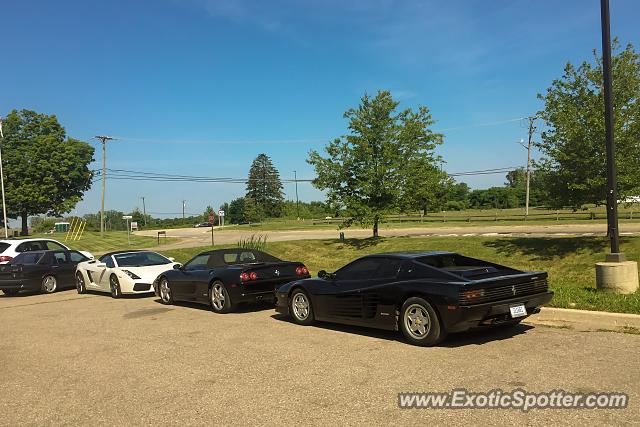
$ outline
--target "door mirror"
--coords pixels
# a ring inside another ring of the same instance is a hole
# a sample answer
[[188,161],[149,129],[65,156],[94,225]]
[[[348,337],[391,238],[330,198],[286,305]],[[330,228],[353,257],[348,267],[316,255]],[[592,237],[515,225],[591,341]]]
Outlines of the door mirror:
[[179,264],[174,264],[173,267],[173,269],[182,269],[182,265],[178,263]]
[[318,273],[318,277],[322,279],[325,279],[327,275],[327,272],[324,270],[320,270]]
[[175,258],[173,257],[168,257],[169,260],[173,262],[175,261]]

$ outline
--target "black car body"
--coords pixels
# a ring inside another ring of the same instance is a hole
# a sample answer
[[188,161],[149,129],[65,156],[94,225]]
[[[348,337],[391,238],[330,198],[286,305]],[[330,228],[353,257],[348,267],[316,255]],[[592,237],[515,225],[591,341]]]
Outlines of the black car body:
[[250,249],[233,248],[209,251],[198,254],[182,266],[162,273],[154,283],[154,292],[166,304],[176,301],[187,301],[210,304],[215,312],[224,313],[231,311],[237,304],[262,300],[274,300],[275,290],[281,285],[293,280],[310,277],[307,269],[303,263],[284,261],[261,251]]
[[[316,320],[402,331],[407,337],[407,330],[413,327],[422,329],[412,321],[422,322],[425,331],[426,324],[441,329],[430,337],[408,336],[410,342],[420,345],[432,345],[440,341],[449,332],[460,332],[479,326],[516,323],[530,315],[539,312],[539,307],[551,301],[553,293],[548,291],[547,272],[526,272],[449,252],[421,252],[417,253],[394,253],[370,255],[356,260],[334,273],[320,272],[318,278],[295,281],[280,287],[276,293],[276,311],[291,315],[297,323],[308,324]],[[413,304],[413,321],[406,309],[408,300]],[[312,313],[305,318],[305,302],[311,306],[306,309]]]
[[6,295],[14,295],[21,291],[41,291],[47,293],[52,293],[59,289],[75,287],[74,273],[78,263],[90,259],[78,251],[68,250],[47,250],[45,251],[34,251],[21,253],[6,264],[0,265],[0,288]]

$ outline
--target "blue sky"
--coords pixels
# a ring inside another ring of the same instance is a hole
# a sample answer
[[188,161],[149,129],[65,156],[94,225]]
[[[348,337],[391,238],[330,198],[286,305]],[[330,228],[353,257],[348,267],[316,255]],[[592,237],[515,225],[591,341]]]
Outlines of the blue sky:
[[[86,140],[99,133],[121,138],[109,144],[107,158],[109,168],[216,177],[244,177],[253,158],[263,152],[270,156],[283,177],[313,178],[313,170],[304,162],[310,149],[321,149],[327,141],[346,132],[343,111],[358,104],[361,94],[388,88],[405,106],[428,105],[437,123],[434,129],[445,130],[445,142],[439,151],[449,173],[525,164],[527,152],[515,142],[527,135],[520,121],[480,126],[534,114],[541,106],[535,95],[545,90],[553,79],[561,75],[564,64],[591,58],[592,49],[600,47],[599,0],[458,1],[362,0],[288,0],[254,1],[245,0],[65,1],[5,1],[0,8],[2,48],[0,115],[18,107],[56,115],[71,136]],[[148,212],[181,212],[181,200],[187,200],[187,212],[201,213],[207,204],[220,204],[245,193],[242,184],[168,183],[108,180],[107,207],[127,211],[141,206],[140,196],[145,196]],[[640,47],[640,3],[635,0],[611,0],[612,35]],[[100,186],[97,182],[77,208],[78,213],[99,211]],[[503,184],[504,175],[484,175],[465,179],[474,189]],[[319,200],[323,196],[309,184],[299,183],[301,200]],[[294,198],[294,185],[285,185],[286,196]],[[95,169],[101,159],[97,149]]]

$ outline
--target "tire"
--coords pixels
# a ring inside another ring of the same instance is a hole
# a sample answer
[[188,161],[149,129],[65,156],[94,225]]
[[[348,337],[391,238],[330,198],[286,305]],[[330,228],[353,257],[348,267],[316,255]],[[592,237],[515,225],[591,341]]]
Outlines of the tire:
[[2,291],[4,292],[3,293],[8,296],[14,296],[18,294],[19,292],[18,290],[14,289],[7,289]]
[[416,297],[411,297],[406,300],[401,307],[399,323],[400,328],[404,336],[409,343],[419,346],[432,346],[437,344],[445,338],[446,334],[442,327],[436,311],[426,300]]
[[211,285],[209,296],[210,303],[213,311],[220,314],[230,313],[235,307],[231,300],[226,288],[222,282],[215,280]]
[[86,293],[86,286],[85,282],[84,277],[80,271],[76,272],[76,289],[78,294],[82,294]]
[[158,287],[160,299],[162,304],[166,304],[168,305],[173,303],[173,300],[168,280],[163,276],[158,283]]
[[119,281],[117,277],[115,275],[111,275],[109,280],[111,293],[112,298],[118,299],[117,298],[122,298],[122,294]]
[[51,275],[47,275],[43,277],[41,287],[41,292],[49,294],[54,293],[57,289],[57,280],[55,276]]
[[312,304],[308,294],[302,289],[298,288],[292,292],[289,303],[289,311],[295,323],[306,326],[313,324],[315,320]]

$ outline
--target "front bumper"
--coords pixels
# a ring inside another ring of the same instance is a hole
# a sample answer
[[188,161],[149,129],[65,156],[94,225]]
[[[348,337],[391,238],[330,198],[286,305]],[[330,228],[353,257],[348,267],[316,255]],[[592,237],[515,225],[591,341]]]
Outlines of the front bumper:
[[[521,320],[532,314],[539,312],[539,307],[544,305],[551,301],[554,292],[548,291],[546,292],[523,296],[515,298],[473,305],[463,306],[458,306],[453,310],[445,309],[442,317],[448,332],[458,332],[465,331],[472,328],[484,326],[489,326],[516,320]],[[510,307],[520,304],[524,304],[528,315],[514,319],[510,317]]]

